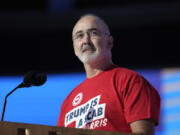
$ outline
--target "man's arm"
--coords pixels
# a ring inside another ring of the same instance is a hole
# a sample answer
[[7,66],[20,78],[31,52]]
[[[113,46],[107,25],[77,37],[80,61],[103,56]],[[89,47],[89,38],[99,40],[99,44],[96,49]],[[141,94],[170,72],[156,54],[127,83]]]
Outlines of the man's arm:
[[155,125],[154,121],[150,120],[151,119],[147,119],[145,120],[141,120],[135,121],[131,123],[130,124],[130,128],[131,126],[132,133],[136,133],[142,135],[155,135]]

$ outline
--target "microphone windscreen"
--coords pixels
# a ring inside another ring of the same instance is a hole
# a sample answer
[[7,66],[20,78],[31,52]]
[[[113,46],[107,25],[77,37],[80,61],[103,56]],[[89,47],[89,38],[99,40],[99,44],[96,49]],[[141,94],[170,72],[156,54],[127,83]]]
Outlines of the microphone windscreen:
[[42,73],[38,73],[34,71],[32,71],[28,72],[24,77],[24,79],[23,83],[28,84],[35,86],[39,86],[44,84],[46,82],[47,78],[47,76],[46,75]]

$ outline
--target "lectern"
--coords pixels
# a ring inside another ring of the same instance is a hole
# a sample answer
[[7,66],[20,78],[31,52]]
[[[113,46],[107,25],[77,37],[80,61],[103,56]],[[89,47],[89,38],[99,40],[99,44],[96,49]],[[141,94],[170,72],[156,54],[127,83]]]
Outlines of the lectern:
[[19,123],[11,122],[6,122],[2,121],[4,122],[0,122],[0,135],[134,135],[136,134],[128,133],[122,133],[118,132],[104,131],[94,130],[82,129],[68,128],[53,126],[40,125],[34,124]]

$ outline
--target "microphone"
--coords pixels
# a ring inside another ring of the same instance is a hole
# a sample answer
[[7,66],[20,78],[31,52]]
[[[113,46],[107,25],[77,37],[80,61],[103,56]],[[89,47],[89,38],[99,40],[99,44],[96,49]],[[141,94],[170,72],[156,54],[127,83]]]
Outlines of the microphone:
[[24,78],[23,82],[18,85],[18,86],[8,93],[5,97],[3,108],[1,117],[1,121],[3,121],[4,117],[5,110],[8,96],[12,94],[16,89],[26,87],[36,86],[40,86],[44,84],[46,82],[47,78],[47,77],[46,75],[42,73],[38,73],[34,71],[31,71],[27,73],[24,77]]
[[40,86],[43,85],[46,81],[47,80],[47,76],[46,75],[42,73],[38,73],[34,71],[32,71],[28,72],[24,77],[24,80],[20,87],[22,88],[23,87]]

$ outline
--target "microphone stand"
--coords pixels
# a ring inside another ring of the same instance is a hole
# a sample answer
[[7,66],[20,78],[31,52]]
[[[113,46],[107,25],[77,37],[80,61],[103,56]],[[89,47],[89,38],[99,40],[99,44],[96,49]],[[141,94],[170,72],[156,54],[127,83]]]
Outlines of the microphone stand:
[[16,89],[24,87],[30,87],[31,85],[30,84],[26,84],[23,82],[20,84],[6,95],[4,101],[2,113],[1,117],[1,121],[3,121],[4,117],[5,110],[8,96],[10,96]]

